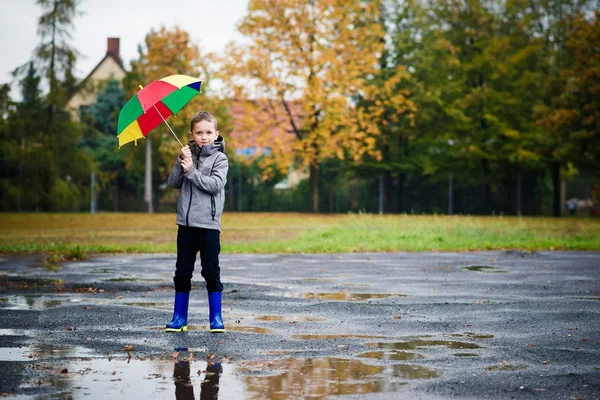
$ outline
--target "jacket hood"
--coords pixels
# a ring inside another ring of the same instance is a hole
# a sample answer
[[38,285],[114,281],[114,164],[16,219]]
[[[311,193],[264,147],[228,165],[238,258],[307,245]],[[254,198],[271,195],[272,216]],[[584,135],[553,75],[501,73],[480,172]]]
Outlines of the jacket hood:
[[224,138],[220,134],[212,145],[204,145],[201,150],[192,139],[189,139],[188,144],[193,154],[196,158],[200,155],[205,156],[209,156],[215,153],[216,151],[225,152],[225,143]]

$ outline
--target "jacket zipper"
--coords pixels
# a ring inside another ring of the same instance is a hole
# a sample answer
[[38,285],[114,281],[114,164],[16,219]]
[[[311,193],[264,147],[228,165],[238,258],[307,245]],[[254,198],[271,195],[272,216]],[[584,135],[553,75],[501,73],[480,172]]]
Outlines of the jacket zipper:
[[189,182],[190,186],[190,197],[188,205],[188,208],[186,216],[186,226],[189,226],[189,216],[191,205],[193,192],[192,190],[192,186],[191,182]]
[[[189,215],[191,207],[193,192],[192,184],[193,183],[189,182],[190,186],[190,197],[189,201],[188,206],[186,217],[186,226],[189,226]],[[196,168],[198,168],[199,161],[201,153],[201,148],[197,158],[197,163]]]

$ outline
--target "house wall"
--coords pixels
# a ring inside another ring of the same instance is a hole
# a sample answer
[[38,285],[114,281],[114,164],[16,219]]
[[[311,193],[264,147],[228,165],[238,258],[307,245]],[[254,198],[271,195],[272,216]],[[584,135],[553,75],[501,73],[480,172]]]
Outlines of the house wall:
[[72,115],[75,121],[79,121],[79,110],[81,106],[88,106],[96,102],[97,94],[97,88],[98,84],[111,78],[121,81],[125,77],[125,72],[121,66],[111,57],[105,57],[104,59],[97,67],[87,79],[86,81],[67,103],[67,108]]

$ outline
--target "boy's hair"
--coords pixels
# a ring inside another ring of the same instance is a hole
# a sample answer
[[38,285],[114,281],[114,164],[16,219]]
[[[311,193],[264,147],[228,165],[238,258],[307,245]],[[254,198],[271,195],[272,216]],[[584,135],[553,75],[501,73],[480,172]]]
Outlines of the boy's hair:
[[195,124],[201,121],[205,121],[213,123],[216,132],[217,128],[217,119],[210,113],[206,111],[200,111],[195,115],[193,116],[190,122],[190,132],[193,132],[193,127],[194,129]]

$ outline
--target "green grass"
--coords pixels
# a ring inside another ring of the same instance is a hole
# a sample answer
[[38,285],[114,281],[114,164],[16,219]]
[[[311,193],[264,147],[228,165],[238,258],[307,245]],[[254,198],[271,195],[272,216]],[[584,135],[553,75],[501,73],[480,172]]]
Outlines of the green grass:
[[[225,213],[222,223],[222,253],[329,253],[352,252],[429,251],[465,251],[510,249],[531,251],[540,250],[600,250],[600,220],[577,218],[483,217],[460,216],[372,215],[368,214],[324,215],[289,213]],[[93,253],[135,253],[176,252],[175,214],[108,213],[90,214],[28,213],[0,213],[0,253],[24,253],[43,252],[48,254],[48,269],[66,259],[82,259]]]

